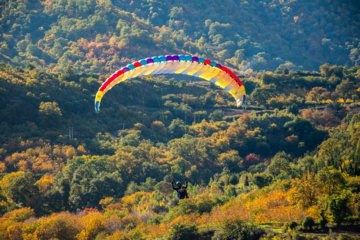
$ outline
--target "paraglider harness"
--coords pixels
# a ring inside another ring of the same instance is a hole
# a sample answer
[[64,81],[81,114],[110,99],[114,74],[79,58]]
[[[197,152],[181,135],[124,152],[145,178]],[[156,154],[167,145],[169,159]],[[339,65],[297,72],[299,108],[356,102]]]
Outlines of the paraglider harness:
[[177,196],[180,200],[181,199],[189,198],[188,195],[186,188],[187,188],[188,182],[186,176],[185,178],[185,186],[182,186],[181,182],[177,181],[175,186],[174,184],[175,182],[173,177],[172,179],[172,183],[171,181],[173,189],[177,192]]

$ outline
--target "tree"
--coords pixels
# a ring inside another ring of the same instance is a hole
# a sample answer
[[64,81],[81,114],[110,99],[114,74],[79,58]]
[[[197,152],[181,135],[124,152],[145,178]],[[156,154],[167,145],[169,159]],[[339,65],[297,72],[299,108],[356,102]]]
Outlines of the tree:
[[99,233],[104,232],[108,229],[107,228],[102,218],[95,215],[88,220],[87,224],[85,224],[85,229],[80,232],[77,236],[78,239],[84,240],[88,240],[95,239]]
[[273,157],[269,166],[268,167],[269,172],[275,177],[279,175],[284,172],[288,172],[289,171],[289,167],[290,155],[289,155],[284,152],[279,152]]
[[264,88],[256,88],[251,94],[251,99],[257,103],[257,105],[265,105],[270,97],[269,90]]
[[330,70],[329,63],[326,63],[322,65],[321,64],[320,69],[321,75],[325,77],[330,77]]
[[326,195],[332,195],[336,193],[339,193],[344,187],[346,183],[346,181],[343,175],[340,170],[335,169],[331,166],[332,167],[326,167],[321,170],[317,173],[316,177],[318,180],[321,187],[321,191]]
[[337,86],[335,90],[341,96],[345,99],[351,99],[352,96],[357,88],[355,87],[354,83],[348,80],[344,80],[338,85]]
[[330,213],[332,216],[333,221],[338,225],[339,225],[344,221],[346,217],[351,216],[352,212],[349,206],[350,200],[350,196],[348,193],[344,192],[341,194],[335,194],[331,196],[330,195],[329,204],[328,202],[329,206]]
[[304,208],[308,208],[316,203],[319,195],[318,190],[318,181],[316,181],[314,173],[307,172],[300,178],[294,179],[292,182],[293,187],[290,191],[290,201],[299,205]]
[[94,206],[98,205],[99,201],[104,198],[110,196],[121,196],[125,190],[123,185],[123,181],[121,178],[119,173],[115,172],[113,173],[101,172],[95,177],[91,179],[88,191],[86,195],[88,203],[89,203],[93,206]]
[[240,157],[238,152],[233,150],[231,150],[227,152],[221,154],[218,159],[222,166],[227,167],[230,171],[231,172],[240,172],[240,171],[242,168],[242,163],[243,159]]
[[239,219],[238,219],[230,218],[232,219],[227,219],[222,221],[220,225],[221,229],[221,232],[215,235],[213,239],[219,240],[222,239],[226,240],[239,239],[253,240],[260,239],[260,237],[266,232],[261,228],[259,228],[252,224],[248,224]]
[[186,130],[186,126],[183,120],[179,119],[174,119],[171,123],[169,127],[168,128],[171,135],[175,138],[180,138],[185,134]]
[[246,168],[250,167],[252,165],[258,164],[260,160],[259,157],[258,157],[254,154],[250,153],[252,154],[247,155],[244,160],[243,162],[243,166]]
[[36,181],[32,173],[19,171],[19,172],[7,174],[0,182],[1,187],[7,197],[12,200],[16,203],[24,207],[30,207],[37,211],[39,210],[39,206],[40,202],[38,201],[38,197],[40,196],[38,188],[35,184]]
[[38,227],[36,229],[33,236],[36,239],[58,239],[71,240],[78,239],[77,236],[80,231],[79,225],[78,227],[77,224],[74,224],[73,215],[72,217],[70,213],[60,213],[47,219]]
[[214,121],[221,121],[223,117],[223,111],[221,110],[216,110],[210,114],[209,118]]
[[176,81],[173,79],[169,79],[168,81],[169,85],[174,86],[178,84],[177,81]]
[[304,221],[303,222],[303,226],[305,229],[309,229],[312,230],[312,229],[315,224],[315,222],[313,218],[311,217],[306,217]]
[[299,137],[299,141],[305,143],[306,149],[311,150],[315,149],[316,146],[322,142],[327,135],[328,134],[326,131],[317,129],[315,128],[313,123],[308,120],[301,118],[297,117],[291,121],[289,121],[284,124],[284,128],[287,130],[289,135],[294,134],[294,135]]
[[199,235],[198,233],[198,229],[196,225],[183,224],[179,223],[174,223],[176,224],[171,225],[168,235],[166,239],[169,240],[173,240],[192,239],[198,239]]
[[121,142],[123,146],[130,146],[137,147],[140,143],[140,137],[139,132],[135,131],[130,131],[132,132],[127,132],[129,133],[125,136],[121,138]]
[[50,116],[50,115],[61,116],[62,116],[62,114],[60,108],[58,107],[58,103],[54,101],[55,102],[41,102],[39,108],[39,113]]
[[297,104],[293,104],[287,107],[287,112],[290,113],[295,114],[293,115],[298,115],[299,113],[299,106],[298,108]]
[[272,180],[272,177],[269,175],[257,173],[253,176],[253,183],[260,188],[262,188],[271,184]]
[[154,135],[157,141],[161,141],[166,140],[166,132],[167,130],[164,123],[160,121],[154,121],[153,123],[152,121],[151,127],[154,133]]
[[25,207],[27,208],[22,208],[13,210],[4,214],[2,217],[5,219],[7,219],[16,222],[23,222],[28,219],[35,216],[34,210],[29,207]]
[[47,127],[53,127],[58,126],[59,122],[60,124],[60,119],[62,115],[62,114],[57,102],[53,101],[54,102],[41,102],[39,108],[39,118],[42,126]]
[[[262,82],[264,85],[273,84],[271,83],[276,83],[276,79],[277,80],[274,76],[275,75],[272,75],[264,73],[261,77]],[[282,69],[281,67],[280,69]]]
[[74,67],[70,65],[71,66],[66,67],[65,72],[64,74],[59,75],[59,80],[62,81],[67,81],[69,82],[74,81],[74,82],[79,80],[77,79],[79,79],[75,72]]
[[34,56],[40,58],[41,58],[42,52],[41,48],[40,50],[36,45],[30,43],[26,48],[26,53],[30,55],[30,56]]
[[[73,174],[72,179],[69,200],[72,209],[75,209],[83,207],[88,207],[97,206],[100,200],[106,197],[119,197],[123,195],[125,189],[123,185],[122,177],[129,177],[125,174],[120,176],[120,173],[114,169],[113,172],[109,172],[109,169],[104,168],[105,163],[103,158],[100,158],[96,161],[88,162],[77,167]],[[129,164],[126,164],[127,167],[132,169],[135,173],[133,174],[140,174],[138,170],[134,168]],[[130,171],[123,166],[123,172]],[[142,167],[138,163],[138,168]],[[63,194],[67,196],[67,191]],[[133,164],[136,166],[136,160]]]
[[199,122],[205,119],[206,120],[208,115],[206,111],[205,110],[203,111],[198,111],[194,113],[195,117],[195,123]]
[[182,88],[184,88],[186,85],[186,81],[185,80],[181,80],[179,83],[179,87]]
[[298,223],[296,222],[291,222],[289,226],[289,227],[291,230],[295,230],[298,225]]
[[320,102],[322,99],[322,97],[324,93],[328,93],[326,88],[320,87],[313,87],[311,91],[307,94],[307,99],[310,101],[315,101]]
[[322,228],[324,229],[325,228],[327,223],[328,223],[328,220],[325,214],[325,209],[321,209],[320,214],[320,219],[319,223],[321,227]]
[[181,18],[184,13],[183,8],[181,7],[173,7],[170,12],[169,17],[172,18]]

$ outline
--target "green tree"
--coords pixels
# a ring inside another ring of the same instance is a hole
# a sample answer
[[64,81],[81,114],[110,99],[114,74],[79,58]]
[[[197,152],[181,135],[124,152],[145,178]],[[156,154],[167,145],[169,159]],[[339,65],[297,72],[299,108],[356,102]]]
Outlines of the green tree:
[[290,113],[295,114],[293,115],[298,115],[299,113],[299,107],[295,104],[293,104],[287,107],[287,112]]
[[351,209],[349,208],[349,204],[351,199],[349,194],[345,192],[341,193],[343,194],[335,194],[329,197],[329,207],[330,213],[334,222],[338,225],[339,225],[344,222],[344,221],[346,217],[351,216]]
[[75,70],[73,66],[68,66],[67,68],[66,66],[65,72],[63,74],[59,75],[59,80],[62,81],[67,81],[69,82],[74,81],[78,81],[79,79],[79,78],[75,72]]
[[257,105],[265,105],[267,101],[270,97],[269,89],[261,88],[256,88],[251,94],[251,99],[257,103]]
[[321,209],[320,214],[320,219],[319,223],[321,227],[322,228],[324,229],[325,228],[327,223],[328,223],[328,220],[325,214],[325,209]]
[[199,235],[198,233],[198,229],[196,225],[183,224],[179,223],[175,223],[170,227],[168,235],[166,238],[168,240],[174,240],[193,239],[198,239]]
[[291,159],[290,155],[289,155],[284,152],[279,152],[273,157],[269,166],[268,167],[268,171],[275,177],[281,174],[282,173],[288,173],[290,169],[289,166],[289,162]]
[[171,123],[169,127],[168,128],[171,135],[175,138],[179,138],[183,136],[186,132],[186,126],[183,120],[179,119],[174,119]]
[[352,82],[348,80],[344,80],[338,85],[337,86],[335,91],[341,96],[346,99],[351,99],[352,94],[353,95],[355,90],[357,89],[353,82]]
[[215,235],[213,239],[220,240],[220,239],[229,240],[235,239],[248,240],[253,240],[260,239],[260,237],[266,232],[261,228],[259,228],[253,224],[248,224],[238,219],[227,219],[223,221],[222,221],[220,226],[221,228],[221,232]]
[[200,122],[204,119],[206,120],[208,115],[206,111],[198,111],[194,113],[195,117],[195,121],[197,121],[194,123]]
[[23,207],[30,207],[34,209],[38,214],[40,210],[39,194],[39,190],[35,183],[36,181],[33,174],[30,172],[15,172],[17,173],[6,174],[0,182],[1,188],[7,197],[16,203]]
[[272,177],[269,175],[262,173],[256,173],[255,175],[254,173],[253,179],[253,183],[260,188],[262,188],[271,184],[272,180]]
[[186,85],[186,81],[185,80],[181,80],[179,83],[179,87],[182,88],[184,88]]
[[233,150],[230,150],[230,151],[220,154],[218,161],[223,165],[221,166],[227,167],[230,171],[231,172],[240,172],[241,169],[243,169],[242,163],[243,159],[240,157],[238,152]]
[[28,44],[30,45],[27,45],[26,49],[26,53],[30,55],[30,56],[34,56],[40,58],[41,58],[42,50],[37,47],[37,46],[33,44]]
[[322,65],[321,64],[320,69],[321,75],[325,77],[330,77],[330,70],[329,63],[326,63]]
[[336,193],[339,193],[345,188],[346,180],[344,176],[341,172],[340,170],[335,169],[331,166],[332,167],[326,167],[321,170],[317,173],[316,177],[318,180],[321,187],[322,192],[327,195],[332,195]]
[[216,110],[210,114],[209,118],[214,121],[221,121],[223,118],[223,111],[221,110]]
[[306,149],[311,150],[315,149],[315,147],[321,143],[327,135],[328,134],[326,131],[317,129],[315,128],[313,123],[303,118],[296,117],[296,118],[291,121],[289,121],[284,124],[284,128],[287,130],[289,135],[293,134],[299,138],[299,142],[304,142],[306,147]]
[[53,101],[54,102],[41,102],[39,108],[39,117],[41,125],[45,127],[52,127],[59,126],[60,121],[62,114],[57,102]]
[[315,224],[315,222],[313,218],[311,217],[306,217],[304,221],[303,222],[303,226],[305,229],[309,229],[312,230],[312,229]]

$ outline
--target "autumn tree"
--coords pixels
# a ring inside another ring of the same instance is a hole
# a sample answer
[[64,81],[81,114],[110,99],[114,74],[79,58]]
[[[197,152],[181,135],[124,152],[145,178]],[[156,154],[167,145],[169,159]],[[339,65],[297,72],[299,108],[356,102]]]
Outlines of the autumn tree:
[[39,119],[41,123],[42,126],[47,127],[53,127],[58,126],[59,122],[60,124],[60,119],[62,115],[62,114],[57,102],[53,101],[54,102],[41,102],[39,108]]
[[36,181],[33,174],[29,172],[21,172],[11,173],[4,176],[0,183],[2,189],[7,197],[12,200],[16,203],[24,207],[30,207],[34,209],[38,214],[39,208],[40,203],[38,198],[39,196],[39,192],[38,188],[35,184]]
[[290,191],[291,202],[295,203],[304,208],[307,208],[315,204],[316,204],[319,195],[318,182],[315,178],[315,174],[313,173],[308,172],[305,174],[300,178],[297,178],[291,182],[293,187]]

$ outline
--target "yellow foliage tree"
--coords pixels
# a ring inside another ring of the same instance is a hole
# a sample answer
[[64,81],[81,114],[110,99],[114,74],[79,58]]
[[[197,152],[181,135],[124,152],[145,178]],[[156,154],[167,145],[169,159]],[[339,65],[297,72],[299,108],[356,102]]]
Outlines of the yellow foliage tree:
[[4,162],[0,162],[0,173],[2,173],[6,171],[7,169],[6,164]]
[[45,194],[47,191],[51,189],[53,184],[52,184],[55,177],[53,176],[45,175],[39,179],[35,184],[37,186],[38,186],[40,193],[41,193]]
[[318,182],[315,178],[315,174],[313,173],[308,172],[305,174],[300,178],[296,178],[296,179],[292,181],[292,189],[290,189],[289,198],[290,202],[294,204],[296,204],[303,208],[307,208],[316,204],[318,197]]
[[34,233],[34,238],[39,240],[56,239],[70,239],[68,240],[74,239],[79,233],[81,229],[76,217],[67,212],[63,212],[59,214],[54,214],[47,218],[41,219],[41,224]]

